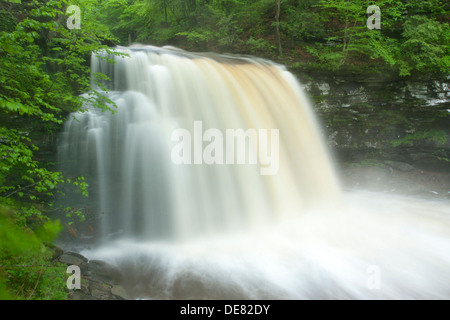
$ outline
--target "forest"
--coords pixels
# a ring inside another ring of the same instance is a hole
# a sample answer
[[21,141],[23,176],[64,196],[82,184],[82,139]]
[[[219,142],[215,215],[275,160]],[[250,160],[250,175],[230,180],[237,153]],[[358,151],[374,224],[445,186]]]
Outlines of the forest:
[[[257,56],[278,62],[294,72],[306,72],[349,74],[361,76],[372,74],[387,75],[396,79],[412,79],[423,75],[445,80],[450,73],[450,4],[443,0],[380,0],[376,1],[342,0],[80,0],[60,1],[56,0],[2,0],[0,4],[0,293],[0,299],[39,300],[67,299],[66,266],[54,261],[58,248],[52,243],[63,229],[70,229],[72,224],[87,219],[82,208],[61,206],[57,199],[65,196],[65,190],[74,190],[84,197],[89,197],[88,186],[83,176],[65,176],[58,171],[55,156],[55,142],[65,120],[70,112],[80,110],[87,101],[108,112],[111,101],[100,92],[92,89],[90,66],[91,53],[102,50],[119,55],[112,48],[136,43],[160,46],[172,46],[195,52],[214,52]],[[366,11],[371,4],[380,7],[380,28],[368,29],[367,22],[372,13]],[[72,5],[79,7],[79,18],[76,12],[67,10]],[[79,26],[73,26],[74,19],[79,19]],[[102,79],[105,75],[96,74],[97,79]]]

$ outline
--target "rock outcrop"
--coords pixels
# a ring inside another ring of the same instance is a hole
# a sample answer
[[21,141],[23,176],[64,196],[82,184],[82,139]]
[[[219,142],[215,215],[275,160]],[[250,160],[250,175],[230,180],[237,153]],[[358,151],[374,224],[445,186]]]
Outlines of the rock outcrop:
[[106,262],[98,260],[90,260],[78,253],[68,251],[70,252],[64,252],[58,257],[59,262],[66,264],[68,266],[78,266],[80,269],[81,284],[79,289],[69,289],[68,300],[125,300],[130,299],[123,287],[116,282],[117,271]]
[[315,75],[299,76],[307,92],[312,99],[316,110],[322,122],[323,133],[326,141],[341,162],[357,163],[369,159],[375,159],[403,163],[417,168],[450,172],[450,129],[448,125],[448,119],[450,111],[450,77],[446,79],[388,79],[381,77],[342,75]]

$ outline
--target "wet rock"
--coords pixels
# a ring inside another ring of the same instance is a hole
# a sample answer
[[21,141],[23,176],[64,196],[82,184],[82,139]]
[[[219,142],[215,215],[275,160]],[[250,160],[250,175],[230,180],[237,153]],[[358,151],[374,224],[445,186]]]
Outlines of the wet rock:
[[114,285],[111,289],[111,293],[118,297],[122,298],[126,300],[130,300],[131,298],[128,294],[124,287],[120,285]]
[[431,79],[425,78],[403,79],[388,77],[349,76],[345,74],[322,74],[318,73],[299,77],[309,79],[305,88],[308,95],[312,97],[315,109],[323,126],[323,135],[328,138],[328,143],[339,162],[359,162],[369,158],[384,161],[397,161],[404,164],[394,163],[388,166],[393,170],[411,170],[410,165],[417,169],[436,170],[446,172],[450,170],[450,131],[447,120],[450,109],[450,86],[449,79]]
[[113,298],[113,295],[111,291],[112,285],[105,283],[97,282],[95,281],[90,283],[89,287],[90,295],[94,300],[116,300],[116,298]]
[[86,275],[91,281],[95,281],[101,283],[111,284],[112,285],[114,283],[113,276],[111,272],[112,269],[106,262],[98,260],[92,260],[90,261],[89,262],[88,267]]
[[76,265],[80,267],[81,275],[81,284],[79,289],[69,289],[68,300],[119,300],[128,299],[129,297],[125,290],[116,283],[117,275],[118,274],[114,267],[108,264],[107,262],[99,260],[89,260],[81,254],[74,252],[65,252],[59,257],[59,261],[68,265]]
[[318,88],[321,93],[321,94],[326,95],[328,95],[330,91],[330,85],[326,82],[322,82],[317,84]]
[[400,170],[398,171],[406,172],[413,171],[415,168],[411,165],[407,163],[403,162],[395,161],[386,161],[386,164],[390,167],[395,170]]
[[75,252],[64,252],[59,258],[59,262],[69,265],[76,265],[80,267],[80,269],[86,269],[87,267],[88,259],[80,254]]

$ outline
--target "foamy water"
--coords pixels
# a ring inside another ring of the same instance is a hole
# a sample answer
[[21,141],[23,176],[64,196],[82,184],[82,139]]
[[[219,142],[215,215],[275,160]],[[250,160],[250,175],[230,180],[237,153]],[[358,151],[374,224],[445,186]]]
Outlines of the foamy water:
[[181,243],[155,242],[137,242],[125,239],[113,242],[97,250],[82,252],[88,257],[107,261],[120,272],[119,280],[132,298],[157,299],[446,299],[450,298],[450,210],[448,202],[437,202],[373,193],[362,192],[345,195],[343,203],[308,212],[296,219],[287,220],[277,225],[261,226],[246,234],[236,234],[198,239]]

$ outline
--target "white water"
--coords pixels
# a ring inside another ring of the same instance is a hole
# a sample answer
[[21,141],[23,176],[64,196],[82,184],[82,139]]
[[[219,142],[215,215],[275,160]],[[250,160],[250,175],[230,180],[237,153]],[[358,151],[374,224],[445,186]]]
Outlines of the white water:
[[420,200],[389,196],[372,193],[360,193],[343,196],[345,204],[333,210],[312,210],[297,218],[241,236],[225,237],[210,237],[174,244],[163,242],[139,242],[123,239],[96,250],[82,252],[90,257],[107,261],[121,269],[121,279],[125,287],[133,298],[169,299],[448,299],[450,295],[449,255],[450,241],[449,235],[450,225],[448,204],[424,202]]
[[[121,48],[130,58],[117,59],[114,68],[93,56],[92,72],[105,72],[113,79],[106,85],[113,91],[107,95],[119,106],[115,115],[92,108],[67,121],[60,145],[61,163],[68,165],[67,171],[86,175],[92,187],[90,207],[102,213],[100,236],[102,242],[98,248],[84,252],[87,257],[106,260],[118,268],[122,282],[133,298],[251,298],[297,299],[303,298],[450,298],[450,213],[448,203],[435,203],[374,194],[342,194],[332,165],[319,133],[319,128],[309,103],[295,78],[282,67],[266,61],[228,56],[192,54],[169,48],[137,47]],[[218,165],[175,165],[171,160],[171,135],[176,128],[185,128],[194,133],[194,121],[202,121],[203,129],[214,128],[224,132],[228,129],[278,129],[280,137],[279,171],[275,175],[261,176],[259,166],[250,164]]]

